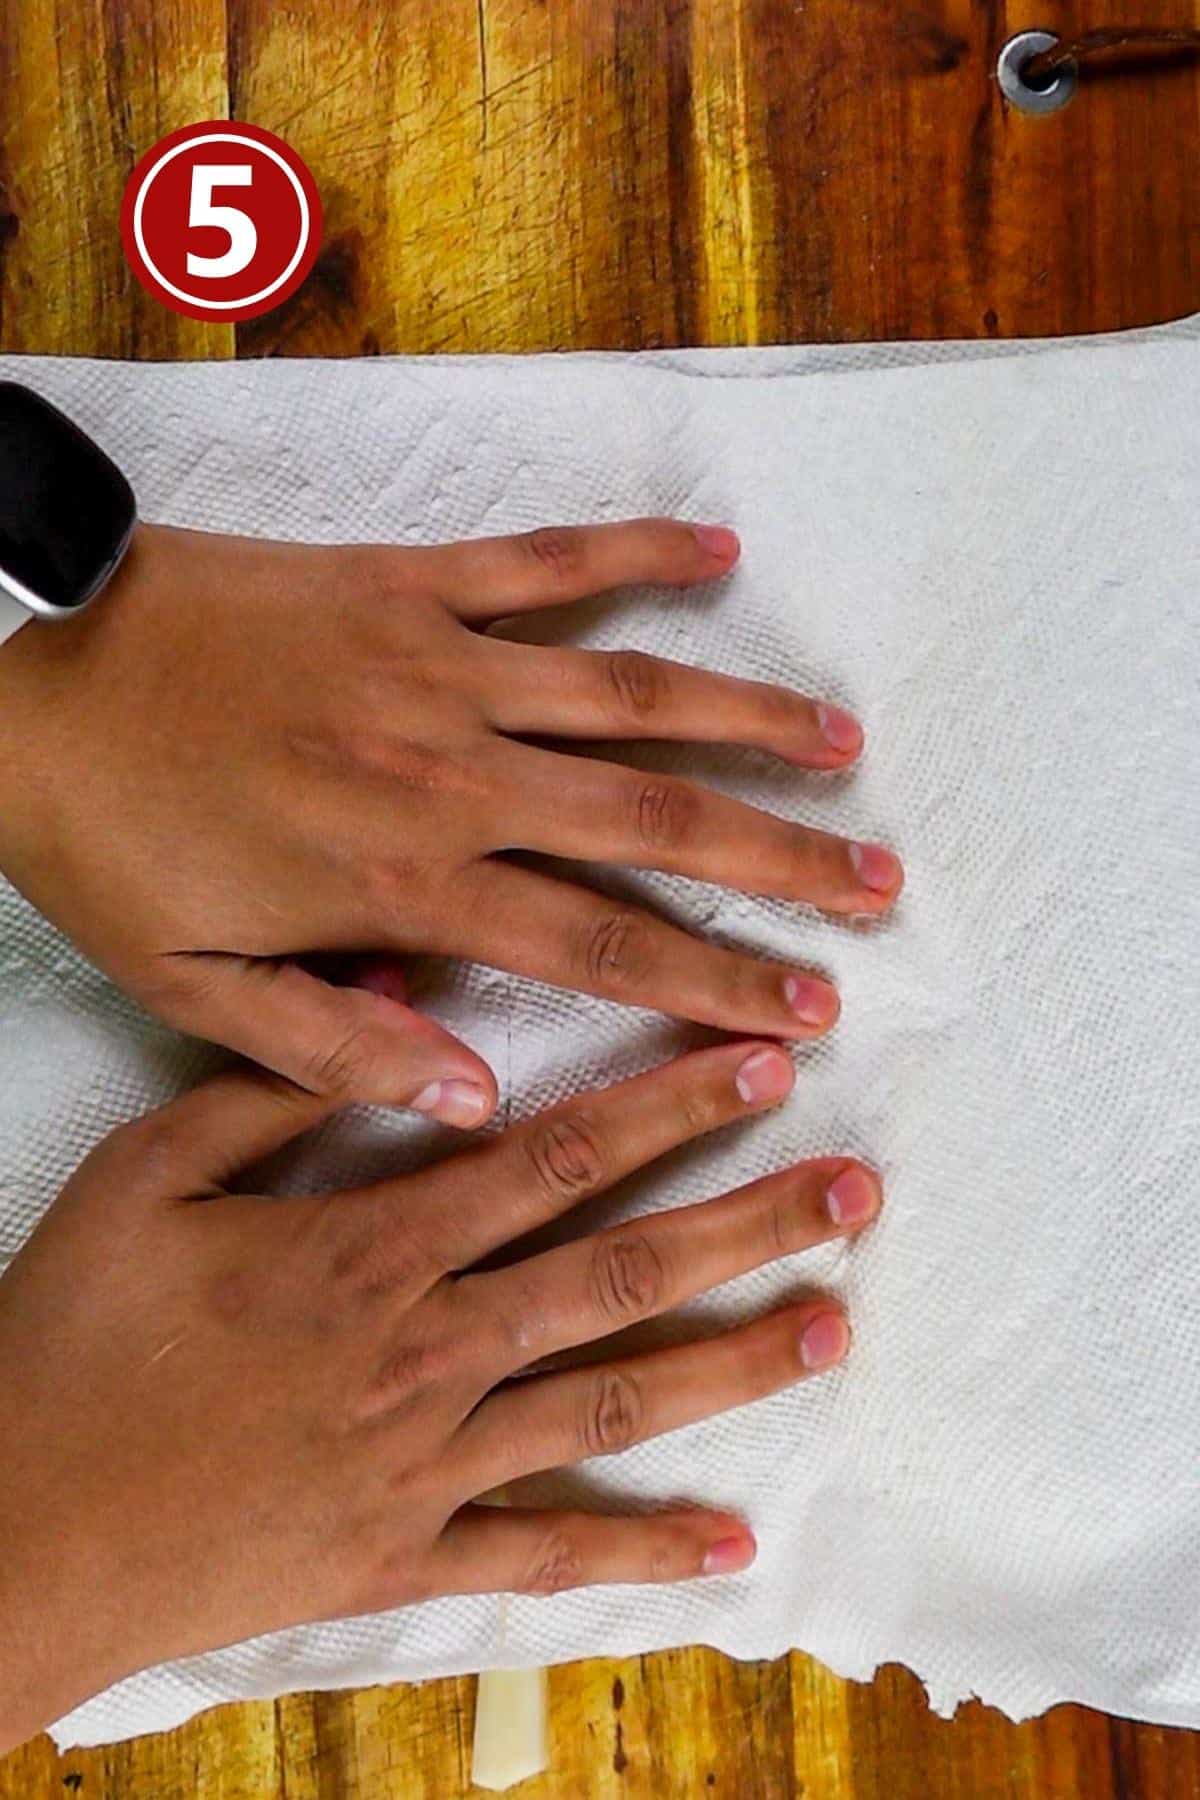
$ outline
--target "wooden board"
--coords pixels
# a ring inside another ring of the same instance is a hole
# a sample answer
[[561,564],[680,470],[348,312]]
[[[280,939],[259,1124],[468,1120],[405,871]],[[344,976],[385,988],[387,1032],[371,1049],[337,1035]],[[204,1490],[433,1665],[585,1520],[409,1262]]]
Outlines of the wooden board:
[[[1198,22],[1199,0],[1076,0],[501,0],[0,0],[0,349],[155,357],[645,347],[669,344],[1038,334],[1113,329],[1200,311],[1200,80],[1191,68],[1090,83],[1067,112],[1039,122],[1006,112],[991,77],[997,46],[1015,28]],[[531,1800],[690,1800],[710,1794],[756,1800],[1181,1800],[1200,1795],[1200,1736],[1125,1724],[1070,1707],[1018,1728],[976,1704],[951,1724],[931,1718],[912,1676],[887,1670],[868,1688],[842,1683],[801,1656],[752,1667],[697,1650],[554,1671],[554,1773],[520,1791]],[[451,1800],[466,1792],[473,1687],[456,1681],[221,1709],[169,1735],[59,1759],[45,1737],[0,1763],[0,1800],[189,1800]],[[288,307],[238,330],[184,321],[145,297],[124,268],[115,225],[123,183],[137,156],[167,130],[225,115],[252,120],[284,134],[310,161],[326,203],[327,239],[313,276]]]
[[[1200,1791],[1200,1734],[1130,1724],[1069,1706],[1017,1727],[975,1702],[950,1723],[933,1717],[912,1674],[890,1667],[868,1687],[843,1682],[796,1654],[772,1664],[740,1665],[707,1650],[687,1650],[622,1661],[597,1660],[551,1671],[553,1771],[512,1791],[522,1800],[868,1800],[1192,1800]],[[468,1793],[474,1682],[464,1679],[221,1708],[172,1733],[58,1758],[45,1736],[0,1763],[0,1800],[277,1800],[457,1800]]]
[[0,340],[6,348],[142,356],[232,355],[233,329],[183,321],[144,296],[126,271],[115,228],[122,184],[137,155],[165,131],[204,117],[242,116],[283,133],[310,161],[325,200],[328,238],[316,272],[292,303],[237,332],[241,352],[470,351],[1078,332],[1145,323],[1200,309],[1200,85],[1191,67],[1092,81],[1069,109],[1047,120],[1014,115],[999,98],[992,69],[1008,31],[1035,23],[1195,22],[1198,0],[1017,0],[511,0],[0,0]]

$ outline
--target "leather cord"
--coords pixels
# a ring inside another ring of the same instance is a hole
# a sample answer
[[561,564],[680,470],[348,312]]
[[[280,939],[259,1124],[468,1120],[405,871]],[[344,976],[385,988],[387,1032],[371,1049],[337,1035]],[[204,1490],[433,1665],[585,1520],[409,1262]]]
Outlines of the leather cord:
[[1062,67],[1072,64],[1079,65],[1119,50],[1138,52],[1181,52],[1200,55],[1200,30],[1126,26],[1092,30],[1072,39],[1064,39],[1050,48],[1035,55],[1022,67],[1022,79],[1031,85],[1050,80]]

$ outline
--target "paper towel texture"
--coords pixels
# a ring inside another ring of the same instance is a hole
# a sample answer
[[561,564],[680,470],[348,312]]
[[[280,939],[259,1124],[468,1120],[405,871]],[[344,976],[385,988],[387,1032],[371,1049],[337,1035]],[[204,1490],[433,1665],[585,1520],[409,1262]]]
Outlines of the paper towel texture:
[[[457,1599],[372,1619],[300,1629],[136,1677],[61,1722],[59,1741],[87,1743],[164,1727],[222,1699],[697,1642],[764,1657],[796,1645],[859,1678],[888,1658],[913,1666],[942,1710],[972,1692],[1020,1717],[1064,1700],[1200,1726],[1200,1223],[1195,1174],[1200,1123],[1200,533],[1200,343],[1187,334],[975,357],[782,353],[172,366],[0,361],[74,415],[130,473],[145,515],[230,532],[413,542],[657,511],[737,524],[745,555],[733,579],[707,594],[637,592],[537,624],[592,646],[626,645],[823,694],[852,706],[871,734],[861,770],[846,778],[805,777],[752,754],[651,748],[640,761],[694,772],[779,813],[899,847],[909,884],[892,920],[867,928],[665,877],[618,878],[701,931],[830,971],[843,992],[843,1020],[829,1041],[801,1050],[795,1098],[773,1117],[706,1142],[647,1182],[636,1203],[656,1208],[702,1198],[811,1153],[854,1152],[878,1163],[888,1183],[884,1218],[861,1242],[759,1272],[689,1309],[692,1322],[752,1314],[812,1283],[843,1293],[857,1334],[850,1364],[836,1375],[562,1478],[597,1503],[687,1496],[745,1510],[761,1543],[756,1569],[734,1580],[507,1602]],[[210,1054],[145,1021],[10,891],[0,888],[0,1260],[12,1254],[85,1150],[112,1125],[196,1077]],[[436,974],[428,1002],[495,1064],[510,1117],[662,1059],[685,1039],[667,1022],[480,970]],[[428,1149],[427,1127],[381,1113],[343,1119],[291,1161],[291,1184],[396,1166]]]

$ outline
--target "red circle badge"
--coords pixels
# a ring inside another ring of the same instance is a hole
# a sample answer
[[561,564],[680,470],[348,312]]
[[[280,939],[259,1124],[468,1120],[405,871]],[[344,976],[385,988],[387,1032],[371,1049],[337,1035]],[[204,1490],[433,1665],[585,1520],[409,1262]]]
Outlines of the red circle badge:
[[126,186],[121,209],[121,236],[127,260],[141,285],[170,309],[192,318],[231,322],[251,318],[277,307],[295,291],[310,271],[320,246],[322,215],[318,189],[306,164],[282,139],[259,127],[229,120],[194,124],[163,138],[139,160]]

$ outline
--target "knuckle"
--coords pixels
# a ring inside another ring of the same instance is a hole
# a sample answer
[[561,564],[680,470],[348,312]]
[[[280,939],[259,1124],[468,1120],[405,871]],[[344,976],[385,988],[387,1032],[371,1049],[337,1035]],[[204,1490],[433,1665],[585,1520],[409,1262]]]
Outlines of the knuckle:
[[535,1556],[523,1581],[521,1591],[539,1595],[551,1595],[582,1585],[584,1580],[584,1559],[578,1543],[565,1528],[556,1528],[548,1533],[539,1545]]
[[542,527],[525,534],[521,541],[529,555],[559,585],[565,585],[580,572],[584,557],[584,545],[581,533],[575,529],[558,527]]
[[680,1121],[682,1130],[690,1137],[705,1135],[717,1126],[726,1114],[712,1091],[697,1087],[685,1089],[679,1096]]
[[384,737],[384,747],[379,759],[392,783],[417,796],[433,797],[470,791],[474,785],[463,762],[441,749],[422,743],[416,738]]
[[666,697],[668,679],[663,664],[645,653],[625,650],[608,654],[606,667],[607,679],[621,713],[640,718],[651,716],[660,709]]
[[695,802],[687,788],[674,781],[647,781],[638,785],[636,797],[636,831],[639,842],[649,850],[678,847],[688,842],[694,832]]
[[[413,797],[413,801],[433,805],[446,799],[476,796],[486,790],[476,760],[465,754],[421,741],[419,737],[386,724],[371,722],[363,724],[339,724],[336,742],[324,750],[314,749],[312,753],[335,765],[341,773],[377,778]],[[377,860],[380,874],[405,873],[405,858],[389,852]],[[436,677],[424,674],[409,681],[410,690],[437,686]],[[455,702],[446,701],[447,712]]]
[[796,1248],[795,1207],[787,1198],[779,1194],[771,1202],[766,1215],[766,1238],[771,1247],[774,1256],[781,1257],[788,1255]]
[[[444,785],[444,760],[439,752],[377,721],[345,722],[338,725],[343,764],[356,773],[381,777],[394,786],[423,797],[438,795]],[[417,683],[410,680],[409,700],[413,700]]]
[[119,1127],[106,1141],[106,1149],[120,1163],[131,1167],[138,1180],[154,1187],[169,1185],[178,1160],[187,1148],[173,1109],[166,1106]]
[[356,1024],[331,1044],[323,1046],[309,1057],[304,1070],[304,1084],[317,1093],[331,1097],[364,1096],[377,1091],[382,1059],[376,1034],[367,1026]]
[[360,1257],[353,1272],[347,1272],[344,1263],[334,1271],[334,1276],[353,1292],[359,1300],[369,1305],[391,1301],[423,1291],[434,1276],[434,1267],[404,1244],[374,1242]]
[[661,1308],[665,1286],[665,1273],[661,1259],[649,1235],[642,1231],[618,1230],[595,1240],[589,1271],[589,1289],[594,1308],[606,1322],[618,1325],[650,1316]]
[[405,1545],[402,1550],[384,1553],[372,1573],[365,1591],[365,1599],[358,1598],[346,1608],[350,1616],[414,1606],[439,1597],[437,1588],[426,1569],[414,1560],[411,1546]]
[[590,1122],[579,1112],[544,1119],[532,1130],[526,1141],[527,1154],[536,1179],[543,1192],[554,1201],[583,1194],[597,1186],[603,1178],[604,1160],[596,1134]]
[[337,553],[337,591],[344,611],[356,624],[368,628],[378,621],[387,621],[398,596],[413,587],[410,551],[401,546],[362,544],[339,547]]
[[583,963],[589,983],[604,989],[622,989],[641,985],[649,972],[651,961],[650,936],[644,921],[631,911],[616,911],[602,914],[598,920],[590,923],[583,953]]
[[176,955],[160,957],[137,983],[138,998],[150,1010],[158,1013],[170,1023],[185,1029],[190,1020],[198,1018],[219,988],[222,973],[214,959],[201,956]]
[[368,1395],[393,1410],[402,1403],[440,1392],[456,1372],[461,1358],[461,1349],[440,1341],[406,1341],[390,1348],[378,1363]]
[[406,859],[400,854],[379,857],[357,854],[345,858],[342,867],[348,880],[352,881],[365,911],[373,917],[393,918],[402,911],[405,899],[427,872],[413,859]]
[[786,828],[786,841],[796,859],[817,870],[833,870],[838,860],[833,841],[808,826],[790,821]]
[[347,1530],[340,1552],[347,1573],[342,1585],[341,1613],[347,1616],[356,1616],[414,1604],[433,1597],[430,1569],[422,1554],[423,1545],[395,1523],[413,1508],[413,1497],[406,1483],[388,1482],[388,1488],[396,1498],[383,1515],[371,1515]]
[[587,1386],[580,1432],[582,1451],[585,1456],[601,1456],[615,1454],[637,1442],[641,1434],[644,1408],[641,1391],[636,1379],[627,1372],[610,1369],[600,1371]]
[[488,1345],[488,1366],[492,1373],[491,1385],[537,1361],[545,1347],[546,1292],[535,1277],[525,1276],[518,1265],[509,1272],[512,1283],[499,1304],[489,1296],[490,1276],[470,1273],[454,1277],[453,1293],[455,1326],[462,1341],[485,1341]]
[[768,724],[784,729],[806,726],[811,722],[812,714],[811,704],[798,694],[782,686],[765,683],[754,684],[752,698],[762,719]]
[[692,1572],[701,1560],[679,1536],[673,1536],[668,1540],[663,1538],[653,1546],[648,1559],[648,1575],[652,1583],[665,1583],[677,1580],[684,1574]]
[[779,978],[778,965],[758,961],[743,953],[714,949],[712,992],[729,1018],[744,1018],[747,1014],[778,1007],[777,991]]
[[330,1284],[342,1295],[369,1304],[392,1301],[398,1296],[427,1293],[441,1280],[442,1270],[426,1244],[393,1212],[366,1211],[365,1216],[346,1218],[356,1204],[351,1196],[342,1195],[335,1203],[324,1204],[325,1217],[332,1222],[326,1265]]

